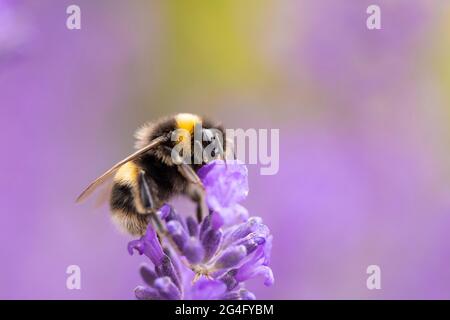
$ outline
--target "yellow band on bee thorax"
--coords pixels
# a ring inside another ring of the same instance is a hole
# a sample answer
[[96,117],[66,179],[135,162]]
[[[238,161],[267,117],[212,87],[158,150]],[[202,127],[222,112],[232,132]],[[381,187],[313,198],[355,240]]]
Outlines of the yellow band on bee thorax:
[[186,130],[192,133],[194,130],[195,125],[201,122],[200,118],[197,116],[192,114],[186,113],[181,113],[175,116],[177,127],[177,128]]
[[132,186],[137,182],[138,178],[139,171],[139,167],[134,163],[130,161],[121,166],[117,172],[114,178],[114,181],[118,183],[126,184]]

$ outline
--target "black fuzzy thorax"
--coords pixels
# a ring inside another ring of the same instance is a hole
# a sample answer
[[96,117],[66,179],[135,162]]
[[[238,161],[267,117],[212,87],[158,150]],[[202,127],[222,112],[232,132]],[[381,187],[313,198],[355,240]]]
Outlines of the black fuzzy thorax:
[[152,197],[158,207],[162,205],[171,198],[172,195],[176,195],[181,193],[186,189],[187,182],[181,174],[180,174],[176,165],[169,165],[161,161],[156,154],[149,152],[136,161],[136,162],[140,168],[145,171],[148,183],[152,191]]

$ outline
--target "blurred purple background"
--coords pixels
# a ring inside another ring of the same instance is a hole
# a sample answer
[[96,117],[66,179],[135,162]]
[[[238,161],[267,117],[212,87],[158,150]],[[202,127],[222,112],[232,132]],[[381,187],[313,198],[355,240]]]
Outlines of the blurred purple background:
[[[450,2],[435,0],[321,1],[253,0],[186,1],[52,0],[30,1],[0,0],[0,108],[1,148],[0,299],[133,299],[133,288],[141,282],[137,271],[143,257],[129,256],[125,247],[130,238],[117,232],[110,220],[107,206],[96,210],[92,203],[75,206],[74,199],[89,181],[132,150],[134,130],[145,121],[178,112],[198,113],[222,120],[229,128],[280,128],[280,173],[261,177],[258,166],[250,166],[250,195],[245,204],[251,214],[262,216],[274,235],[272,266],[276,280],[274,287],[265,288],[260,278],[249,285],[260,299],[342,298],[347,299],[450,298],[450,107]],[[382,267],[382,290],[366,289],[366,267],[374,263]],[[81,6],[82,30],[66,29],[66,7],[72,3]],[[368,31],[366,8],[371,4],[381,5],[382,30]],[[66,267],[72,264],[81,266],[81,290],[66,289]]]

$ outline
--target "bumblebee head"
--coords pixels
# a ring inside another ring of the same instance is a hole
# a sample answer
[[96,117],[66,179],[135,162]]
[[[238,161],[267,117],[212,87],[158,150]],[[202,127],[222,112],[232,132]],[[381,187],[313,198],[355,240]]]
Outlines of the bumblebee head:
[[[201,150],[211,150],[211,146],[207,149],[217,134],[222,137],[222,144],[225,140],[225,131],[220,124],[202,118],[196,115],[188,113],[181,113],[171,117],[162,119],[153,123],[148,123],[138,129],[135,135],[137,140],[135,145],[138,149],[144,147],[154,139],[163,135],[170,135],[174,132],[183,133],[171,139],[165,143],[151,151],[155,154],[165,163],[169,165],[173,165],[172,153],[172,149],[178,144],[190,143],[191,155],[191,163],[198,163],[199,155],[194,155],[194,150],[199,150],[198,144],[201,143]],[[211,153],[218,153],[217,149]],[[200,159],[204,159],[201,153]],[[207,161],[197,165],[200,166]],[[194,157],[198,157],[196,161]],[[197,143],[197,149],[195,146]]]

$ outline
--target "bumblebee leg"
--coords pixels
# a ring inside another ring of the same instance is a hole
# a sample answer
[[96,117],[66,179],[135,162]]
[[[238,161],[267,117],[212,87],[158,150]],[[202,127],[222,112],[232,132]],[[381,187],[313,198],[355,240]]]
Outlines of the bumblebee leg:
[[152,211],[150,214],[150,218],[154,223],[154,227],[156,228],[158,235],[160,238],[164,235],[166,234],[166,229],[165,229],[161,220],[156,211],[152,210]]
[[192,201],[196,203],[196,215],[198,222],[201,222],[206,215],[208,211],[205,200],[205,194],[204,189],[200,186],[195,184],[191,184],[188,186],[187,193],[188,194]]
[[139,174],[139,184],[138,182],[139,189],[140,201],[145,214],[150,213],[150,211],[154,209],[154,200],[152,196],[150,186],[149,186],[145,175],[145,171],[141,170]]
[[203,185],[200,179],[197,174],[191,166],[187,164],[183,163],[181,163],[181,164],[177,166],[179,173],[190,183],[198,185],[202,188],[203,188]]
[[165,232],[163,225],[161,220],[157,214],[156,209],[154,204],[155,202],[151,192],[151,189],[146,178],[144,169],[139,172],[139,187],[140,203],[143,209],[145,215],[149,217],[149,222],[152,220],[157,231],[159,237],[161,237]]
[[203,219],[204,214],[203,213],[204,209],[203,211],[203,207],[201,201],[200,203],[197,203],[196,216],[198,223],[200,223]]

